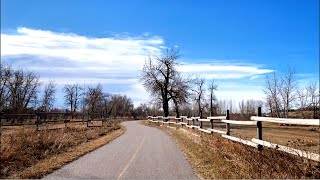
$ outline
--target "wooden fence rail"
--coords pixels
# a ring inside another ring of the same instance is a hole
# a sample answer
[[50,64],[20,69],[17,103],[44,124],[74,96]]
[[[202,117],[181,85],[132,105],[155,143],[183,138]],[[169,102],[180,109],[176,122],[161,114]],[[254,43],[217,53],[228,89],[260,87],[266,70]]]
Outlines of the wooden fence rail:
[[[65,126],[70,123],[86,123],[87,127],[91,127],[91,123],[96,121],[100,121],[103,123],[109,119],[104,115],[101,114],[83,113],[59,112],[37,112],[33,114],[5,114],[1,113],[0,116],[0,128],[3,126],[18,126],[31,125],[35,125],[37,130],[39,130],[39,126],[45,124],[60,124],[64,123],[66,125]],[[73,116],[81,116],[81,120],[73,120]]]
[[[319,119],[292,119],[278,118],[262,117],[261,108],[262,107],[258,107],[258,112],[257,116],[252,116],[250,121],[244,121],[230,120],[229,110],[227,110],[226,116],[222,116],[208,117],[205,119],[198,117],[191,117],[189,118],[185,116],[181,116],[180,119],[176,118],[176,120],[181,120],[181,122],[173,122],[163,123],[163,125],[172,123],[177,125],[181,125],[181,127],[185,127],[195,129],[207,133],[217,133],[221,135],[221,137],[240,143],[257,148],[260,152],[264,146],[266,147],[274,149],[303,157],[315,161],[320,162],[320,155],[318,154],[300,150],[285,146],[273,143],[268,142],[263,140],[262,132],[263,132],[262,122],[268,122],[284,124],[304,125],[309,126],[320,126],[320,122]],[[253,126],[257,126],[257,138],[253,138],[252,140],[246,140],[236,137],[230,135],[231,124],[240,125]],[[219,120],[218,122],[224,123],[226,126],[226,131],[222,131],[214,128],[214,120]],[[148,120],[151,122],[158,122],[164,119],[169,120],[169,117],[160,117],[162,118],[157,117],[147,116]],[[203,122],[210,122],[212,128],[203,129]],[[198,121],[200,125],[198,126],[195,125],[195,121]],[[187,123],[182,122],[185,119]]]

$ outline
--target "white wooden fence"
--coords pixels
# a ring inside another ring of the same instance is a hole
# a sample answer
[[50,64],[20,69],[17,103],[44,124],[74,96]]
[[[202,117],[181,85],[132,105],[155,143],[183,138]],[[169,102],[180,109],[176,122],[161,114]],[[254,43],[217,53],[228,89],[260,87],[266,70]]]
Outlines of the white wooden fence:
[[[195,129],[207,133],[216,133],[221,134],[221,137],[237,142],[257,148],[261,151],[263,146],[303,157],[315,161],[320,162],[320,155],[318,154],[300,150],[285,146],[265,141],[262,140],[262,122],[268,122],[284,124],[304,125],[309,126],[319,126],[320,122],[319,119],[291,119],[279,118],[261,117],[261,109],[259,106],[258,111],[258,116],[252,116],[250,121],[246,121],[230,120],[229,115],[229,109],[227,112],[226,116],[222,116],[208,117],[205,119],[200,119],[200,117],[192,117],[188,118],[185,116],[180,116],[180,118],[172,117],[165,117],[159,116],[155,117],[151,116],[148,116],[148,121],[160,124],[161,122],[163,125],[168,124],[169,127],[170,124],[181,125],[181,127],[185,127]],[[242,125],[255,126],[257,127],[257,137],[250,140],[245,140],[238,137],[230,136],[230,124]],[[221,122],[226,124],[226,129],[225,131],[214,129],[214,122]],[[203,122],[210,122],[212,128],[203,128]],[[195,125],[195,121],[198,121],[200,125]],[[173,119],[175,121],[169,121]]]

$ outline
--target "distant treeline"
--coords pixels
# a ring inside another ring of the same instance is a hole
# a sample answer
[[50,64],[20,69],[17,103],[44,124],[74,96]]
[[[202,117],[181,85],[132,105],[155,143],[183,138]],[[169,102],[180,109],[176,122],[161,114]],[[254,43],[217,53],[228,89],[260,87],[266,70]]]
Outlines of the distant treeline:
[[[54,81],[50,81],[46,84],[40,83],[40,76],[33,72],[21,69],[16,69],[9,67],[1,67],[0,72],[1,73],[0,80],[0,112],[5,113],[32,113],[36,111],[49,112],[59,112],[67,110],[65,109],[59,109],[54,107],[56,88]],[[67,84],[63,87],[64,97],[64,102],[68,111],[75,112],[92,113],[96,113],[109,116],[134,116],[134,107],[131,99],[125,95],[115,94],[111,94],[103,91],[102,86],[99,84],[94,87],[84,87],[78,84]],[[44,85],[43,92],[40,92],[40,87]]]

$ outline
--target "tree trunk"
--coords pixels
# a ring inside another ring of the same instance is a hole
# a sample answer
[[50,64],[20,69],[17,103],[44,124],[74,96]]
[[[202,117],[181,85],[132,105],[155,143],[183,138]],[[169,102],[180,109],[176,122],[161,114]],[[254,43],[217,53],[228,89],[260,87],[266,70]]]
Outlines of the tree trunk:
[[177,101],[173,100],[175,105],[176,117],[179,118],[180,116],[179,110],[178,103]]
[[163,107],[164,115],[165,117],[169,116],[169,107],[168,102],[166,97],[164,97],[163,103]]
[[168,117],[169,113],[169,109],[168,98],[168,93],[167,86],[165,85],[164,89],[164,93],[162,90],[163,94],[162,92],[163,107],[164,115],[166,117]]
[[210,116],[213,116],[213,96],[211,92],[210,97]]
[[201,106],[200,101],[198,102],[199,114],[200,118],[202,118],[202,110]]

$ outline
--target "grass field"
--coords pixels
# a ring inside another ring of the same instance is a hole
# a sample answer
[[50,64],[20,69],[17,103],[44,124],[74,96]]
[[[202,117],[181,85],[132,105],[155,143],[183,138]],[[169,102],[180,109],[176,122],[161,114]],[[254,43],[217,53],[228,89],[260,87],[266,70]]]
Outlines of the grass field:
[[71,161],[86,153],[91,151],[101,146],[122,134],[125,130],[119,125],[118,121],[109,121],[104,123],[100,128],[98,125],[94,127],[86,127],[86,123],[78,123],[68,124],[66,127],[64,124],[54,125],[49,125],[41,126],[40,130],[36,131],[35,126],[20,126],[2,127],[2,131],[0,153],[0,178],[38,178],[51,171],[58,168],[66,163]]

